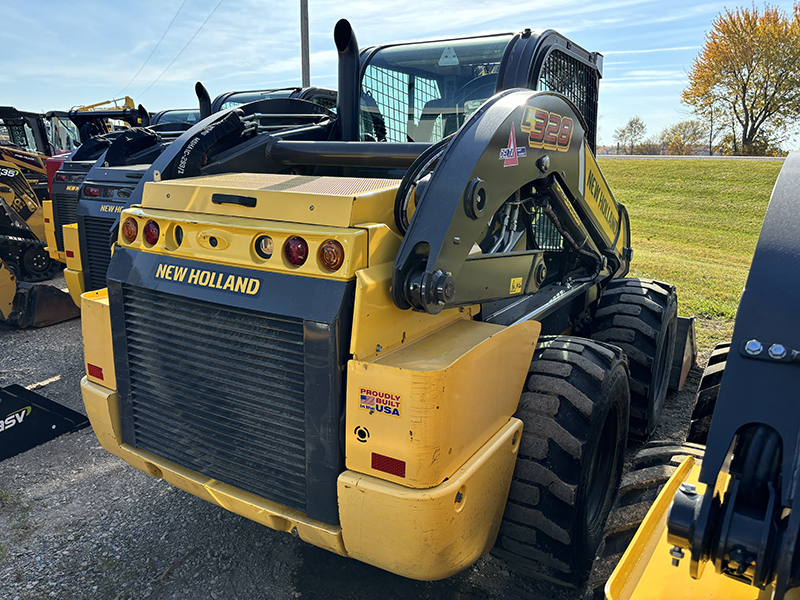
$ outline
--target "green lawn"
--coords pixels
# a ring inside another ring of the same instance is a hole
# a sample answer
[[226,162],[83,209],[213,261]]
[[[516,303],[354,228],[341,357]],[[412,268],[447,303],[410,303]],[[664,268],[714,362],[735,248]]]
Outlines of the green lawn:
[[627,207],[630,216],[634,253],[630,276],[660,279],[677,285],[680,316],[696,316],[698,341],[702,350],[730,337],[740,295],[743,288],[771,192],[783,163],[778,161],[655,160],[599,159],[598,162],[616,199]]

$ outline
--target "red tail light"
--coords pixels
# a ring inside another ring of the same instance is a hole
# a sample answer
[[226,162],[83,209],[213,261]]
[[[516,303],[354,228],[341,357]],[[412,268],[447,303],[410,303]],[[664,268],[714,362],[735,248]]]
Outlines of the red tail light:
[[287,259],[292,265],[300,266],[304,264],[308,257],[308,246],[306,241],[298,235],[287,240],[284,245],[284,252]]
[[158,224],[154,221],[151,220],[146,223],[143,231],[145,242],[151,245],[156,245],[160,235],[160,230]]
[[55,180],[61,182],[65,182],[67,179],[66,175],[64,174],[57,173],[55,177]]
[[136,238],[138,234],[138,225],[136,220],[130,217],[128,217],[123,223],[122,229],[123,237],[128,243],[132,243]]
[[84,188],[84,192],[85,196],[90,197],[99,197],[100,193],[100,189],[95,187],[90,187],[88,186]]

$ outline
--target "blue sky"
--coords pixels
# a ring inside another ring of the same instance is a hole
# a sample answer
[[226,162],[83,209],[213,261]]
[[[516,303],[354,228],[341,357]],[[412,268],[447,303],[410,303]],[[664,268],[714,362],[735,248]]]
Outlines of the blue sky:
[[[300,85],[299,0],[146,0],[109,2],[97,0],[11,2],[3,1],[3,67],[0,71],[0,103],[26,110],[51,110],[92,103],[126,94],[151,111],[196,106],[193,84],[201,80],[213,97],[224,91]],[[336,88],[336,57],[332,32],[338,18],[350,19],[360,46],[530,29],[555,29],[585,48],[604,54],[604,76],[600,88],[600,143],[611,144],[614,130],[638,114],[647,126],[647,135],[655,135],[666,126],[691,117],[679,100],[687,75],[715,16],[726,8],[751,5],[743,0],[738,3],[646,0],[627,0],[498,2],[494,0],[426,0],[422,2],[391,0],[339,0],[335,3],[309,0],[312,85]],[[771,3],[790,12],[793,2],[782,0]],[[158,44],[174,17],[175,21]]]

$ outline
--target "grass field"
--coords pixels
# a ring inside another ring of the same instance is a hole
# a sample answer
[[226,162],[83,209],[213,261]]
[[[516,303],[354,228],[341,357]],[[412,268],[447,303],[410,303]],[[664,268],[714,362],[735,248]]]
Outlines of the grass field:
[[604,159],[600,158],[598,162],[616,199],[627,207],[630,216],[634,253],[630,276],[660,279],[677,285],[680,316],[695,316],[699,347],[706,349],[731,336],[737,308],[772,189],[783,164],[779,161],[639,160]]

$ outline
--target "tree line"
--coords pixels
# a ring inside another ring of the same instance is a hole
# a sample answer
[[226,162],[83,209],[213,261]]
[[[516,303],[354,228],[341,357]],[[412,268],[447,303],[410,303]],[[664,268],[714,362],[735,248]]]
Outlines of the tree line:
[[789,139],[795,126],[800,122],[800,2],[795,2],[791,15],[766,3],[763,10],[753,8],[726,9],[715,18],[710,32],[688,75],[689,82],[680,99],[694,113],[694,118],[667,127],[660,134],[646,138],[646,124],[636,115],[623,127],[616,129],[613,138],[622,154],[706,154],[775,156],[781,154],[781,145]]

